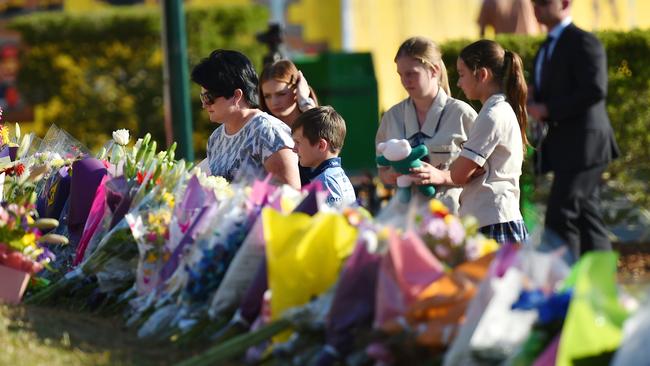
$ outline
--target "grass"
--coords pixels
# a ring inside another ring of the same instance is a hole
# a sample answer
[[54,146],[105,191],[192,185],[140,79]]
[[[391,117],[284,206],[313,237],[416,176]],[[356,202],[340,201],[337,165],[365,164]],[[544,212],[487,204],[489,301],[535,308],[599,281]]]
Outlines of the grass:
[[67,366],[84,365],[170,365],[189,357],[192,351],[182,350],[170,344],[153,343],[139,340],[133,330],[123,328],[124,321],[121,317],[103,318],[95,314],[74,312],[53,308],[20,305],[12,306],[0,304],[0,343],[2,347],[0,354],[0,365],[63,365]]

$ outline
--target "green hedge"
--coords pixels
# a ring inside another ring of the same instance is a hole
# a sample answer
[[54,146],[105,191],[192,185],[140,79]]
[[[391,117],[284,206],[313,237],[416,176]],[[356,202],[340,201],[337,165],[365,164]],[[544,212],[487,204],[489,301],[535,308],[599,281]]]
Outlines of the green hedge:
[[[96,149],[109,138],[115,128],[129,128],[138,137],[150,131],[158,142],[165,141],[163,118],[162,80],[161,23],[160,12],[157,7],[128,7],[89,13],[40,13],[17,18],[9,26],[20,32],[26,47],[21,57],[21,67],[18,79],[20,91],[30,104],[42,106],[45,111],[36,125],[47,125],[54,123],[65,129],[92,149]],[[190,68],[215,48],[229,48],[241,50],[260,66],[264,48],[255,41],[255,34],[266,27],[268,15],[266,9],[260,6],[230,7],[190,7],[186,11],[189,62]],[[200,108],[197,85],[191,85],[194,128],[194,143],[197,156],[204,156],[207,138],[214,127]]]
[[[596,34],[606,47],[608,59],[609,86],[607,104],[609,115],[623,156],[612,164],[608,172],[610,176],[609,182],[625,194],[635,203],[643,207],[650,207],[650,197],[647,193],[650,176],[650,134],[648,130],[650,118],[650,68],[646,65],[650,57],[650,30],[636,30],[628,32],[603,32]],[[534,55],[543,39],[520,36],[499,36],[496,40],[506,48],[516,52],[522,57],[527,76],[532,72]],[[472,41],[466,40],[451,42],[441,45],[444,60],[449,72],[450,81],[453,96],[466,99],[456,85],[458,78],[456,67],[457,56],[462,48]],[[473,101],[473,106],[479,111],[480,103]],[[527,169],[530,173],[530,165]]]

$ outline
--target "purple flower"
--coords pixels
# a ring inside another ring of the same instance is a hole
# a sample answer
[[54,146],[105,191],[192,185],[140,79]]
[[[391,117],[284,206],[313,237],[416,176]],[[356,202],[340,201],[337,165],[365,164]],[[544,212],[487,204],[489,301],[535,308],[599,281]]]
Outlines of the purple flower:
[[40,244],[37,244],[39,248],[43,249],[43,253],[42,253],[37,257],[36,261],[41,263],[44,262],[53,262],[56,258],[55,254],[48,249],[47,247]]
[[447,233],[447,226],[443,219],[437,218],[432,218],[426,225],[425,231],[429,234],[435,238],[439,239],[445,237]]
[[458,247],[462,244],[465,238],[465,229],[461,222],[457,218],[449,221],[448,228],[448,233],[452,246]]

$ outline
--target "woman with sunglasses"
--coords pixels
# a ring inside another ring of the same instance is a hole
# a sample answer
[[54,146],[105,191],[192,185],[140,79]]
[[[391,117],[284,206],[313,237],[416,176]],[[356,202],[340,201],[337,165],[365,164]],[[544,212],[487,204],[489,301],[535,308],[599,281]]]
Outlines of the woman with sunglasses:
[[[280,119],[290,127],[299,115],[308,110],[318,106],[317,98],[313,90],[309,87],[307,82],[302,74],[290,60],[279,60],[265,66],[260,76],[260,89],[259,87],[260,106],[262,110]],[[300,179],[303,186],[309,182],[311,172],[309,168],[299,166]]]
[[220,124],[211,135],[208,141],[206,162],[212,175],[222,176],[231,182],[244,180],[263,179],[269,172],[280,183],[288,184],[296,188],[300,188],[297,156],[293,151],[294,144],[289,127],[283,122],[259,109],[257,92],[258,77],[249,59],[239,52],[228,50],[216,50],[192,69],[191,80],[201,86],[201,100],[203,108],[208,112],[211,121]]

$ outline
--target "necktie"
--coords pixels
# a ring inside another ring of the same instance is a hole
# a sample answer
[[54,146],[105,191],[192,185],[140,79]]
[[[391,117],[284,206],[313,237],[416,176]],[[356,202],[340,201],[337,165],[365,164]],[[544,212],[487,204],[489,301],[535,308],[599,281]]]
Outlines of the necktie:
[[544,57],[546,62],[550,59],[551,55],[551,43],[552,43],[554,39],[555,38],[551,36],[547,36],[546,40],[544,41],[544,45],[543,45],[545,50]]
[[536,67],[537,70],[536,75],[536,84],[538,91],[541,89],[542,81],[545,76],[545,70],[548,66],[549,61],[551,56],[551,50],[550,46],[554,37],[548,36],[540,48],[540,52]]

